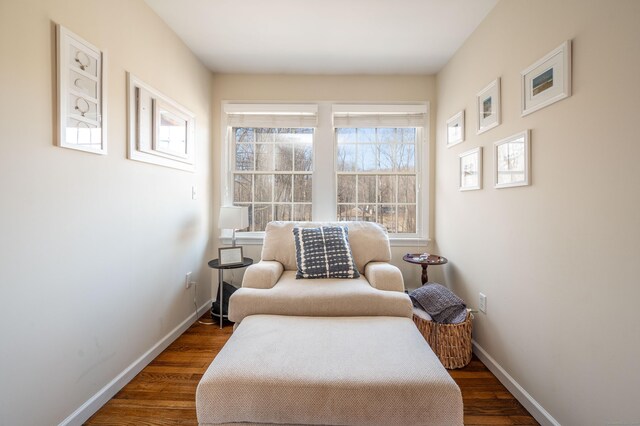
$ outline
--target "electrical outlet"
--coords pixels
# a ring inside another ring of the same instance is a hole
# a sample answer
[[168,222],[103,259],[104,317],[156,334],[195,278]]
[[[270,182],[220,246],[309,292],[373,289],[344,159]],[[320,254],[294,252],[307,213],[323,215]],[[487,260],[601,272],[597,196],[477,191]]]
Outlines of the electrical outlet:
[[487,296],[485,294],[481,293],[479,293],[479,310],[484,313],[486,313]]
[[191,278],[192,272],[187,272],[185,276],[185,288],[188,289],[192,286],[193,282],[192,283]]

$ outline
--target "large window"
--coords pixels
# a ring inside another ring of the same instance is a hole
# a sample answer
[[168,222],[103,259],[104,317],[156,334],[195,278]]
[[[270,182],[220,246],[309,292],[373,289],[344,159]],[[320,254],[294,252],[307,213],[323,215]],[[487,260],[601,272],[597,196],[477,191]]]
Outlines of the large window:
[[426,176],[423,168],[426,164],[427,104],[395,105],[349,105],[324,102],[315,104],[224,104],[225,152],[227,166],[223,173],[223,204],[249,206],[250,226],[240,237],[260,239],[267,223],[273,220],[321,221],[352,220],[374,221],[386,225],[392,240],[425,239],[428,207]]
[[336,169],[337,177],[337,220],[355,220],[374,221],[384,225],[391,234],[416,234],[416,191],[417,185],[416,154],[417,128],[336,128],[335,133],[337,148]]
[[232,127],[235,156],[233,175],[233,201],[235,205],[245,205],[249,207],[250,231],[264,231],[267,223],[273,220],[294,220],[307,221],[311,220],[312,200],[313,128],[274,128]]

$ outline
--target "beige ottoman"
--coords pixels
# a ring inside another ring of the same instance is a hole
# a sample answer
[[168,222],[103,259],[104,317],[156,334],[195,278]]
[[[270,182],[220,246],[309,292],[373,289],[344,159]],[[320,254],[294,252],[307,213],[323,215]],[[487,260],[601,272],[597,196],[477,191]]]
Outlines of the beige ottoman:
[[432,425],[454,426],[463,424],[463,408],[460,390],[444,368],[409,318],[393,317],[306,317],[256,315],[245,318],[204,374],[197,388],[196,405],[199,425],[212,425],[246,423],[253,424],[355,425]]

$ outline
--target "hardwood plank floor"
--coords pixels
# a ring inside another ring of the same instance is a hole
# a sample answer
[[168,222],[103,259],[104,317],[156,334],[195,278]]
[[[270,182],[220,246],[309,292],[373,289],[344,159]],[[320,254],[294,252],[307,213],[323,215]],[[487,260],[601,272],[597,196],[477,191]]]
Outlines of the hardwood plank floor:
[[[197,425],[195,406],[195,390],[204,372],[231,335],[232,327],[228,324],[221,330],[216,326],[208,326],[195,323],[153,361],[84,424],[89,425]],[[461,389],[464,403],[464,425],[539,425],[536,421],[483,364],[474,356],[470,364],[463,369],[448,370]],[[201,318],[208,321],[208,313]]]

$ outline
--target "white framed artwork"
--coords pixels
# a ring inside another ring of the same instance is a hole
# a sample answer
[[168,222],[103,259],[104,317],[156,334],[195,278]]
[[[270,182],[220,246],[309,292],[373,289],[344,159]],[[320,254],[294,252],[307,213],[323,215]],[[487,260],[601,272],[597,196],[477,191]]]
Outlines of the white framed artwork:
[[193,172],[195,168],[195,116],[188,110],[176,102],[140,80],[132,74],[128,73],[127,83],[129,128],[128,143],[128,158],[130,159]]
[[530,185],[530,131],[526,130],[494,143],[494,180],[495,188],[504,188]]
[[465,126],[464,122],[465,118],[465,112],[466,111],[462,110],[447,120],[446,124],[447,132],[447,148],[458,144],[464,141],[465,135]]
[[567,40],[558,47],[521,72],[521,111],[523,117],[540,109],[571,96],[571,41]]
[[105,56],[99,49],[61,25],[57,23],[56,28],[57,69],[57,102],[58,134],[56,140],[58,146],[99,154],[107,154],[106,121],[106,110],[103,94],[105,90],[104,78]]
[[478,147],[460,154],[459,155],[459,191],[477,190],[482,189],[482,147]]
[[477,94],[477,134],[483,133],[497,126],[501,123],[501,107],[500,78],[497,78],[488,85]]

